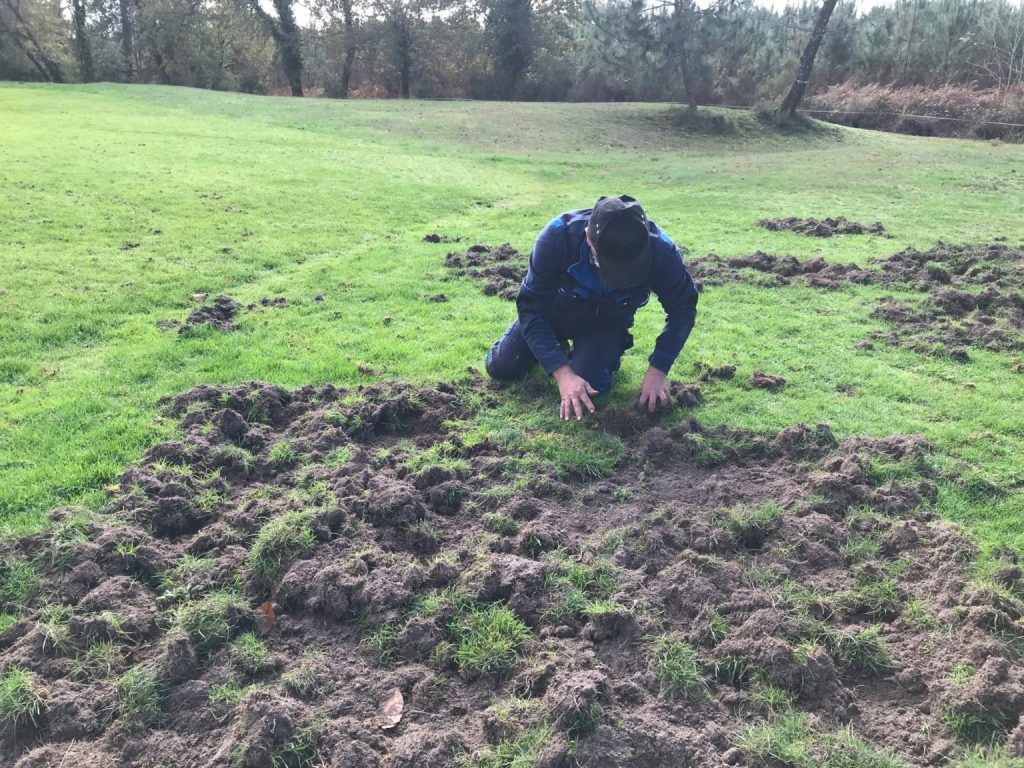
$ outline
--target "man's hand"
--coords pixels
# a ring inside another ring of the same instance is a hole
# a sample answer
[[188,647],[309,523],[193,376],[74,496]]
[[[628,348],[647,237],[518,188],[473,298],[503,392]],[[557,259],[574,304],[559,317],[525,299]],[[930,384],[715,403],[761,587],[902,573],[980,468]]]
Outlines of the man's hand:
[[649,367],[644,378],[640,389],[639,402],[641,407],[646,407],[651,414],[660,406],[669,406],[670,396],[666,374],[657,368]]
[[561,420],[569,420],[575,413],[576,421],[580,421],[587,411],[594,414],[595,408],[590,397],[595,396],[599,393],[584,379],[576,374],[568,364],[555,370],[552,374],[558,385],[561,399],[559,412]]

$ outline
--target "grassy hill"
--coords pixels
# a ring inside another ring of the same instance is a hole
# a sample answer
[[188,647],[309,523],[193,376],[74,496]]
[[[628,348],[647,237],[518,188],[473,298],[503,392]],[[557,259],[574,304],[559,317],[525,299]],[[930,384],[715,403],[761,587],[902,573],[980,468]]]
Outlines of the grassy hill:
[[[465,376],[513,316],[513,306],[483,295],[472,281],[449,281],[443,262],[446,251],[479,242],[528,250],[538,229],[559,211],[588,205],[600,194],[632,193],[691,256],[747,254],[755,250],[862,263],[909,246],[1024,239],[1024,146],[912,138],[835,128],[788,136],[767,130],[748,115],[732,115],[724,135],[693,133],[677,127],[669,107],[653,105],[299,101],[156,87],[0,85],[0,400],[0,524],[8,535],[34,529],[53,505],[103,503],[103,487],[155,440],[173,433],[157,407],[160,399],[201,382],[228,383],[259,379],[288,386],[331,381],[345,386],[387,378],[424,382]],[[885,324],[869,316],[885,289],[865,285],[827,291],[793,285],[784,290],[739,283],[705,291],[696,329],[673,373],[692,380],[694,360],[739,366],[737,381],[712,385],[698,417],[704,422],[774,430],[798,421],[828,422],[837,434],[918,432],[934,442],[968,482],[943,486],[937,506],[994,545],[1024,545],[1022,383],[1011,355],[977,351],[968,365],[881,344],[868,353],[854,345]],[[240,313],[236,333],[163,331],[160,321],[183,320],[195,307],[193,293],[229,294],[243,305],[283,296],[289,306]],[[807,238],[758,228],[758,218],[827,215],[885,224],[892,237]],[[662,318],[654,307],[641,313],[616,398],[632,397]],[[558,441],[587,445],[587,428],[557,423],[551,394],[524,417]],[[783,375],[789,386],[772,395],[740,385],[755,369]],[[424,243],[428,232],[463,238],[459,246]]]

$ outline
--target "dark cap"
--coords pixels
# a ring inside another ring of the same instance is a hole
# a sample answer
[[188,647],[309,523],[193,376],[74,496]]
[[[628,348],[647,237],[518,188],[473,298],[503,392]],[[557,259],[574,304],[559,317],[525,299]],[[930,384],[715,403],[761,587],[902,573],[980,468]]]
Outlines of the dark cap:
[[650,276],[651,260],[648,221],[644,210],[634,198],[625,195],[617,197],[600,197],[593,209],[588,226],[588,231],[593,247],[594,257],[603,286],[612,289],[632,288],[646,283]]

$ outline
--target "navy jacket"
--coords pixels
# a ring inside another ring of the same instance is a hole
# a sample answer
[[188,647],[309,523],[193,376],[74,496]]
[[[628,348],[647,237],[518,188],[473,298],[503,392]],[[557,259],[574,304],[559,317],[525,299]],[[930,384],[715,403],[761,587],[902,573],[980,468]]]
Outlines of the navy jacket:
[[541,231],[530,257],[529,268],[517,297],[519,320],[524,337],[538,362],[549,373],[569,363],[560,341],[578,337],[599,329],[618,326],[625,331],[632,326],[636,310],[648,302],[652,290],[666,312],[666,323],[649,358],[650,365],[667,373],[682,349],[694,325],[698,295],[678,248],[653,222],[649,223],[651,243],[652,269],[649,284],[627,290],[606,291],[601,284],[592,262],[584,231],[592,209],[566,212],[554,219]]

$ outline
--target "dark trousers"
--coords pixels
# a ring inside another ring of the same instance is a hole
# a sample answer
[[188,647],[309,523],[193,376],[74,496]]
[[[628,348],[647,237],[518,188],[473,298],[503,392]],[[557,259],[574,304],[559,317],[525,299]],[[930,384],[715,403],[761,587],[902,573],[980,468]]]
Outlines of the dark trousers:
[[[607,393],[613,385],[614,373],[618,371],[623,353],[633,345],[633,339],[628,330],[620,327],[604,327],[572,339],[572,347],[569,354],[571,367],[576,374],[584,379],[601,394]],[[487,372],[492,378],[503,381],[517,380],[524,377],[537,362],[522,333],[519,320],[515,320],[500,339],[496,341],[486,356],[485,365]]]

